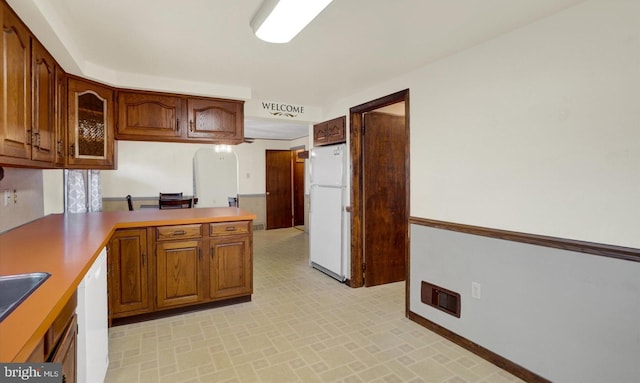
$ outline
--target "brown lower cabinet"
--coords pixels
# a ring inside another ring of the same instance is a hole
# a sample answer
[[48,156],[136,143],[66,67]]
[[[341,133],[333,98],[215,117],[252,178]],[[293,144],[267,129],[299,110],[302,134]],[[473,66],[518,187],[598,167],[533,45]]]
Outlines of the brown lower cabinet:
[[51,362],[56,363],[61,363],[62,371],[62,383],[75,383],[77,379],[77,326],[76,315],[74,315],[62,338],[58,347],[52,357]]
[[190,224],[116,230],[109,243],[108,260],[109,275],[108,282],[109,304],[109,320],[126,317],[227,299],[251,296],[253,290],[252,275],[252,221],[237,221],[233,222]]
[[75,311],[77,304],[77,295],[74,294],[61,311],[26,362],[38,363],[43,362],[61,363],[62,367],[62,383],[75,383],[77,379],[77,335],[78,329]]
[[156,304],[158,308],[168,308],[200,303],[204,301],[204,280],[203,276],[204,270],[202,255],[202,240],[178,240],[158,243],[156,253]]
[[108,282],[109,308],[110,318],[114,318],[150,312],[152,307],[150,297],[150,286],[148,282],[148,240],[146,228],[136,228],[134,229],[121,229],[116,231],[109,242],[108,265]]
[[210,242],[209,291],[210,297],[215,298],[221,298],[237,296],[252,293],[252,261],[251,242],[247,235],[218,238]]

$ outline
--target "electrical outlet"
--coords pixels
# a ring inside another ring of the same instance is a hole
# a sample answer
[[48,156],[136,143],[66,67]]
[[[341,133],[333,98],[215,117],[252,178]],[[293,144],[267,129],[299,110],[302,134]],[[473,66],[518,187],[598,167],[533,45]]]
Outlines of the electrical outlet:
[[476,282],[472,282],[471,287],[471,294],[473,298],[477,299],[481,299],[481,286],[480,284]]

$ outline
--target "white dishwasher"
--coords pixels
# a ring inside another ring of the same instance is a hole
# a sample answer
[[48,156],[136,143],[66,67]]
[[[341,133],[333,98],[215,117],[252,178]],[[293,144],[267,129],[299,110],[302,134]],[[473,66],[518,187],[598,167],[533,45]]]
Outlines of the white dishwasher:
[[108,319],[106,247],[100,254],[78,287],[78,302],[76,311],[78,324],[77,363],[77,383],[100,383],[104,382],[108,365]]

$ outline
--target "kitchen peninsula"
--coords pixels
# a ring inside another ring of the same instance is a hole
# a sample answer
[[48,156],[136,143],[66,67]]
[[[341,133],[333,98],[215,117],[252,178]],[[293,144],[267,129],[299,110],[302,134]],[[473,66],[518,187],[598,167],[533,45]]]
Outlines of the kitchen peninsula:
[[[0,324],[0,362],[20,362],[28,360],[40,346],[48,332],[69,301],[75,299],[76,289],[103,248],[118,241],[118,233],[134,230],[144,234],[148,252],[141,254],[145,272],[144,279],[150,284],[145,291],[156,291],[158,299],[149,301],[146,309],[137,308],[133,313],[150,312],[172,307],[190,305],[243,296],[250,297],[252,292],[252,221],[256,218],[254,214],[235,207],[190,209],[124,211],[80,214],[56,214],[47,216],[9,231],[0,235],[0,276],[46,271],[52,275],[9,315]],[[186,263],[197,274],[196,297],[184,299],[184,286],[175,286],[175,275],[161,277],[162,267],[182,267]],[[193,259],[171,258],[172,244],[188,241],[195,247]],[[110,288],[114,271],[110,260]],[[179,294],[172,296],[166,294],[171,288]],[[110,292],[111,306],[114,292]]]

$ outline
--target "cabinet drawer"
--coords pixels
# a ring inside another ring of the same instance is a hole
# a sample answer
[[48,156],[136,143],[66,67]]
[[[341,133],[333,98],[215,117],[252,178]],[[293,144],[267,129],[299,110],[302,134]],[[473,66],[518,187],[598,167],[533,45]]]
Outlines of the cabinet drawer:
[[202,224],[193,224],[191,225],[181,225],[169,226],[157,227],[157,241],[180,239],[194,238],[198,238],[202,237]]
[[213,236],[230,235],[243,234],[247,234],[249,231],[249,221],[240,221],[238,222],[210,223],[210,235]]

